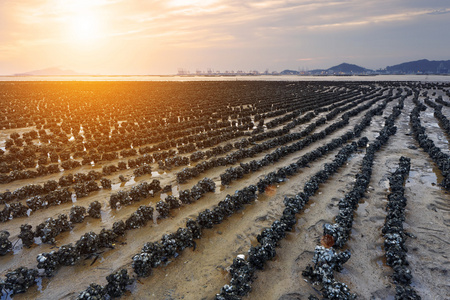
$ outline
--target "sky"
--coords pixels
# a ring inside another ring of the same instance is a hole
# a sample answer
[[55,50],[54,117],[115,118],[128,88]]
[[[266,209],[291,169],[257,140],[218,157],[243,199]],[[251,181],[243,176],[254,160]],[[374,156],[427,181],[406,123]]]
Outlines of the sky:
[[344,62],[356,64],[371,69],[376,69],[418,59],[450,60],[450,0],[270,0],[97,0],[0,0],[0,74],[6,75],[53,67],[57,67],[92,74],[154,75],[176,74],[181,67],[191,72],[211,70],[216,71],[268,71],[325,69]]

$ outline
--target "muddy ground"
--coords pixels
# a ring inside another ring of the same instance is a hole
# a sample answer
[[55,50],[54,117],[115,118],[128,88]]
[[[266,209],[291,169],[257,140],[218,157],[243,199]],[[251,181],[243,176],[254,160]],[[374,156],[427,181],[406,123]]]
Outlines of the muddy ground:
[[[113,181],[112,190],[101,190],[76,201],[33,213],[30,217],[14,219],[0,225],[1,230],[7,230],[14,245],[12,253],[0,258],[0,272],[2,279],[6,272],[20,266],[35,267],[37,254],[57,249],[61,245],[75,242],[83,233],[90,231],[98,232],[103,228],[110,228],[115,221],[125,219],[142,204],[154,205],[167,195],[159,193],[138,203],[113,211],[109,206],[109,196],[121,189],[128,189],[137,183],[155,178],[161,181],[161,186],[172,184],[172,194],[176,195],[179,190],[190,188],[201,178],[208,177],[216,182],[216,192],[207,194],[195,203],[172,210],[169,218],[158,220],[141,228],[128,231],[112,249],[103,249],[94,256],[85,258],[73,266],[59,268],[53,278],[44,278],[26,293],[14,296],[14,299],[73,299],[91,283],[106,284],[106,275],[125,267],[134,278],[131,257],[139,252],[146,242],[159,240],[163,234],[170,233],[184,226],[187,218],[196,216],[198,212],[212,207],[234,191],[257,182],[265,174],[296,161],[300,156],[341,135],[363,118],[361,113],[350,119],[350,124],[327,137],[255,173],[249,174],[225,187],[220,184],[220,175],[227,167],[215,168],[183,184],[176,183],[175,173],[182,169],[161,170],[156,163],[152,165],[155,172],[135,179],[129,169],[106,177]],[[404,228],[414,237],[407,240],[408,259],[413,277],[413,287],[423,299],[450,299],[449,271],[450,267],[450,194],[438,184],[443,178],[436,165],[418,145],[411,133],[409,115],[414,106],[411,95],[405,99],[405,107],[396,122],[397,132],[381,150],[376,153],[373,173],[368,191],[357,209],[351,237],[347,244],[352,256],[336,279],[347,284],[352,292],[358,295],[360,299],[394,299],[395,289],[391,276],[393,271],[386,264],[381,228],[385,222],[387,197],[389,190],[388,176],[397,168],[400,156],[411,157],[411,171],[407,179],[405,195],[408,201]],[[122,298],[127,299],[212,299],[230,279],[229,267],[237,255],[246,254],[251,245],[256,245],[256,236],[282,214],[284,197],[293,195],[301,191],[305,182],[336,154],[336,150],[312,163],[292,177],[258,196],[257,200],[220,224],[205,230],[202,238],[196,241],[196,250],[188,248],[164,267],[154,269],[151,276],[137,279]],[[319,244],[323,224],[332,222],[338,211],[337,203],[351,188],[365,152],[359,150],[334,176],[321,186],[306,208],[297,215],[297,224],[281,243],[275,258],[267,263],[264,271],[257,271],[251,293],[243,299],[273,299],[279,300],[307,299],[310,294],[320,297],[319,287],[312,284],[300,274],[311,261],[315,246]],[[26,223],[35,226],[50,217],[69,212],[72,205],[86,206],[94,200],[102,202],[102,216],[100,220],[88,218],[82,224],[75,224],[73,230],[60,234],[55,245],[41,243],[25,249],[18,237],[20,225]],[[449,137],[438,124],[431,107],[420,115],[430,137],[443,152],[449,153]],[[382,115],[373,117],[371,124],[362,134],[372,140],[377,136],[397,100],[388,104]],[[12,190],[29,183],[42,183],[50,179],[58,180],[62,173],[29,180],[21,180],[0,186],[0,191]],[[84,166],[70,173],[102,170],[100,165]],[[117,177],[121,174],[128,178],[128,182],[122,184]],[[443,107],[443,113],[450,119],[450,107]],[[16,130],[2,130],[2,137],[7,136]],[[303,124],[292,131],[300,131],[309,124]],[[263,157],[269,151],[242,162]],[[450,101],[443,91],[438,91],[446,101]],[[316,132],[327,126],[321,125]]]

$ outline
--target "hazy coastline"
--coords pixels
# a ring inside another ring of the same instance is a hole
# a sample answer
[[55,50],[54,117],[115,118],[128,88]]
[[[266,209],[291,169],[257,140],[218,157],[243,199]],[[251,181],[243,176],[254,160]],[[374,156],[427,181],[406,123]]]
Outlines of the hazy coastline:
[[435,82],[446,82],[450,81],[450,76],[446,75],[385,75],[363,76],[309,76],[287,75],[271,75],[249,76],[188,76],[166,75],[102,75],[88,76],[84,75],[74,76],[69,75],[67,76],[0,76],[0,81],[354,81],[352,82],[361,81],[367,82],[370,81],[412,81]]

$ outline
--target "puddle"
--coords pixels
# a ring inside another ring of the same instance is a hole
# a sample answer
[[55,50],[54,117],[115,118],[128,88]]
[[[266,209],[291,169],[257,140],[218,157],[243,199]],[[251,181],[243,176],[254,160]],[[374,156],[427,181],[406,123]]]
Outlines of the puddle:
[[123,184],[124,186],[124,183],[116,183],[117,184],[112,184],[111,186],[111,190],[114,191],[119,190],[122,185]]
[[124,186],[132,186],[136,184],[137,182],[136,180],[135,182],[135,177],[130,177],[132,178],[128,179],[128,181],[124,182]]
[[21,242],[19,244],[20,239],[16,240],[13,244],[12,251],[13,255],[18,255],[22,250],[24,246],[23,245]]
[[214,194],[221,194],[226,188],[227,187],[222,185],[220,180],[215,180],[214,182],[216,187],[215,190]]
[[441,175],[439,170],[437,168],[427,168],[419,172],[420,171],[413,171],[411,170],[405,184],[405,187],[411,187],[417,185],[417,183],[422,184],[424,184],[429,187],[433,187],[437,189],[441,189],[438,183],[442,181],[443,179],[442,175]]
[[178,198],[179,196],[179,186],[172,186],[172,194],[173,196]]
[[367,206],[368,208],[369,203],[365,201],[360,201],[362,202],[359,202],[356,212],[357,215],[363,216],[363,217],[368,215]]

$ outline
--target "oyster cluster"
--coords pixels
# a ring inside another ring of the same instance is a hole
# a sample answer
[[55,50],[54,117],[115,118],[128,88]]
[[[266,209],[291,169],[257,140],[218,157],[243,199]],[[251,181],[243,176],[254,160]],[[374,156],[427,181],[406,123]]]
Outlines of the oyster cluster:
[[[101,177],[126,168],[135,168],[134,175],[139,176],[152,172],[148,164],[157,162],[161,168],[169,169],[195,162],[198,166],[187,168],[178,181],[183,182],[213,167],[235,164],[241,159],[278,148],[263,158],[228,169],[222,184],[227,184],[263,167],[278,161],[284,156],[322,139],[329,134],[347,124],[350,118],[386,96],[387,88],[379,88],[377,93],[366,97],[368,87],[356,88],[344,84],[325,88],[321,85],[298,83],[280,86],[280,83],[253,83],[237,84],[232,94],[222,90],[223,83],[208,83],[195,93],[185,93],[185,97],[192,105],[185,107],[172,94],[167,98],[166,89],[155,89],[150,97],[131,97],[124,102],[121,96],[115,97],[115,90],[107,91],[115,101],[110,105],[101,98],[87,106],[84,101],[73,102],[58,89],[54,98],[36,101],[31,96],[25,107],[23,100],[11,101],[11,107],[6,106],[4,112],[9,116],[0,121],[1,129],[36,126],[37,131],[12,134],[6,142],[6,151],[0,150],[0,170],[8,170],[0,175],[0,182],[39,176],[83,165],[126,158],[130,159],[106,167],[93,178],[83,174],[68,176],[58,182],[61,188],[75,185],[76,195],[81,198],[91,191],[111,187],[111,181]],[[228,196],[215,207],[203,211],[187,222],[185,227],[164,236],[156,243],[146,245],[145,253],[151,268],[164,264],[188,247],[195,247],[195,240],[201,237],[203,229],[211,228],[255,199],[257,192],[264,193],[270,185],[280,183],[312,161],[341,146],[352,138],[357,137],[368,124],[361,123],[353,131],[305,155],[297,162],[268,174],[256,184]],[[215,189],[212,180],[206,187],[199,184],[190,189],[181,191],[179,197],[169,196],[155,208],[143,205],[125,220],[114,223],[111,229],[103,229],[100,233],[88,232],[72,245],[63,245],[57,250],[38,256],[39,271],[50,277],[60,265],[72,265],[82,257],[94,254],[103,247],[113,247],[119,235],[144,225],[153,218],[154,213],[163,217],[170,214],[170,210],[197,200],[206,192]],[[295,224],[295,216],[319,187],[340,166],[334,163],[328,164],[305,185],[302,193],[285,198],[283,215],[257,237],[258,244],[248,253],[249,261],[243,255],[236,258],[230,270],[232,282],[219,297],[231,299],[245,295],[250,289],[254,270],[263,268],[265,261],[274,257],[278,243]],[[59,188],[52,183],[45,192],[36,187],[0,195],[0,201],[7,203],[0,216],[1,220],[24,216],[35,210],[70,201],[70,197],[59,199]],[[122,270],[109,276],[105,287],[92,284],[81,299],[120,297],[130,281],[126,272]],[[52,238],[54,227],[82,221],[86,216],[99,217],[101,206],[92,203],[87,210],[80,207],[74,208],[66,223],[61,216],[47,223],[41,231],[48,233],[48,242]],[[144,184],[129,191],[117,194],[115,199],[110,199],[111,207],[132,203],[156,192]],[[14,275],[13,283],[24,287],[16,289],[9,287],[7,291],[23,291],[34,283],[33,270],[22,270]],[[31,225],[23,224],[20,236],[24,245],[31,245],[34,239]],[[295,126],[311,121],[322,112],[327,112],[300,133],[289,133]],[[317,128],[344,112],[342,119],[316,134],[312,134]],[[26,205],[14,203],[11,197],[24,197],[23,193],[27,194],[24,199],[30,198]],[[321,256],[337,256],[325,249],[316,262],[328,261]],[[243,138],[239,141],[222,147],[217,145],[233,138]],[[39,112],[31,117],[26,108],[40,106]],[[283,97],[266,97],[268,91],[276,91]],[[163,106],[153,102],[160,98],[168,99]],[[395,99],[390,92],[383,104]],[[368,143],[362,139],[355,144],[361,147]],[[354,152],[355,146],[353,142],[346,150]],[[3,96],[12,99],[9,92],[10,86]],[[252,86],[251,93],[242,93],[248,89],[247,84]],[[0,284],[2,291],[6,285],[3,280]],[[309,93],[300,93],[300,88],[306,89]],[[281,130],[270,130],[284,124]],[[218,90],[214,98],[209,92]],[[143,91],[136,85],[137,94]],[[271,139],[258,145],[255,142]],[[367,113],[363,120],[371,120]],[[378,114],[384,108],[380,104]],[[283,146],[287,143],[296,145]]]
[[8,296],[12,296],[17,294],[27,292],[28,288],[34,285],[36,281],[38,275],[38,271],[35,269],[29,269],[25,267],[20,267],[12,271],[7,273],[5,280],[0,281],[0,290],[2,297],[5,297],[5,300]]
[[98,201],[95,201],[91,202],[87,210],[87,213],[90,217],[99,219],[100,217],[101,219],[101,205]]
[[50,192],[56,190],[59,184],[54,180],[49,180],[43,184],[45,185],[33,184],[29,184],[21,187],[12,192],[8,192],[0,193],[0,204],[8,203],[14,200],[21,200],[30,197]]
[[40,238],[43,243],[55,244],[55,237],[61,233],[67,231],[71,230],[73,226],[71,221],[69,221],[68,216],[64,214],[61,214],[55,219],[51,217],[42,223],[38,224],[35,231],[34,236]]
[[349,288],[345,284],[338,281],[334,278],[334,271],[339,272],[343,269],[342,265],[349,260],[351,255],[349,250],[338,252],[331,248],[329,249],[322,246],[316,246],[313,258],[314,267],[308,265],[305,271],[302,272],[302,275],[308,278],[315,283],[320,283],[322,286],[322,295],[325,299],[344,300],[349,300],[357,298],[355,294],[350,293]]
[[[448,107],[450,107],[450,102],[448,102],[444,100],[443,101],[442,95],[440,95],[435,99],[436,103],[440,103],[438,104]],[[449,96],[449,92],[447,90],[447,96]]]
[[442,105],[439,105],[434,107],[434,115],[439,121],[441,126],[447,133],[448,135],[450,132],[450,121],[442,112]]
[[[134,159],[128,159],[127,163],[129,168],[133,168],[150,164],[156,161],[156,156],[154,152],[153,156],[147,153],[142,153],[140,149],[139,152],[144,155],[142,155]],[[169,150],[168,156],[172,155],[174,155],[170,152],[174,150]],[[118,164],[119,169],[121,169],[119,165]]]
[[61,163],[61,167],[65,170],[68,170],[76,168],[81,166],[81,163],[79,161],[70,159],[70,160],[65,161]]
[[[189,152],[213,146],[225,140],[245,135],[245,131],[253,129],[252,115],[259,121],[257,132],[263,130],[264,119],[286,114],[278,120],[268,121],[269,127],[274,126],[296,116],[300,110],[308,110],[329,104],[332,100],[328,98],[309,100],[292,97],[288,103],[271,99],[258,100],[258,103],[249,104],[247,108],[241,107],[236,102],[230,107],[229,98],[225,101],[219,97],[213,105],[194,99],[193,101],[202,105],[179,111],[180,116],[167,116],[167,110],[149,113],[155,117],[150,121],[129,107],[137,115],[127,114],[129,120],[122,123],[107,119],[111,112],[99,115],[100,121],[72,119],[56,122],[60,115],[67,115],[68,102],[51,105],[55,110],[51,111],[41,108],[46,111],[43,115],[56,117],[47,121],[28,119],[26,111],[32,104],[13,107],[6,122],[1,122],[0,128],[20,128],[24,126],[36,126],[36,129],[22,134],[14,133],[6,141],[6,155],[0,159],[1,164],[6,161],[5,170],[14,170],[9,174],[0,174],[0,182],[9,182],[16,179],[31,178],[45,174],[59,172],[58,164],[47,166],[49,161],[53,163],[61,162],[61,167],[67,170],[79,166],[81,162],[73,159],[82,158],[81,165],[116,159],[131,156],[164,150],[176,146],[180,154],[187,147]],[[70,136],[75,139],[70,148],[66,146]],[[39,147],[32,142],[36,139],[40,142]],[[32,168],[38,165],[35,170],[24,170],[24,168]],[[16,114],[20,115],[20,120],[14,120]],[[77,104],[82,110],[84,105]],[[150,143],[154,146],[143,146]],[[101,107],[102,111],[109,108]],[[109,124],[110,128],[101,123]],[[295,113],[287,114],[290,110]],[[2,149],[0,156],[5,153]],[[172,104],[167,107],[173,109]],[[230,117],[236,121],[229,121]]]
[[[236,162],[245,158],[252,157],[257,154],[287,143],[293,141],[302,137],[299,133],[294,133],[292,134],[287,134],[264,142],[260,144],[255,145],[249,148],[241,148],[229,154],[224,157],[215,158],[211,158],[210,160],[201,162],[194,167],[188,168],[184,168],[181,172],[177,173],[177,180],[179,183],[183,183],[190,179],[195,177],[204,172],[215,167],[220,166],[225,166],[231,164],[235,164]],[[270,158],[268,157],[265,159],[266,165],[271,163]]]
[[169,157],[163,160],[159,160],[158,162],[159,168],[165,170],[169,170],[173,167],[185,166],[189,164],[190,162],[188,157],[176,155],[177,156],[171,157]]
[[109,179],[105,178],[101,178],[100,181],[100,183],[103,189],[111,189],[112,185],[112,181]]
[[124,294],[128,286],[134,282],[129,276],[126,269],[123,269],[111,274],[106,277],[108,283],[103,287],[97,284],[92,284],[84,291],[80,293],[76,299],[79,300],[108,299],[120,297]]
[[[380,99],[376,98],[363,106],[359,106],[351,111],[343,115],[342,120],[336,122],[330,125],[322,131],[314,134],[310,134],[316,127],[325,123],[326,118],[322,118],[309,125],[301,132],[292,135],[296,139],[304,138],[303,139],[291,145],[277,149],[260,160],[254,160],[247,163],[241,163],[240,166],[228,168],[224,173],[220,175],[222,185],[227,185],[231,183],[231,181],[239,179],[250,172],[254,172],[267,165],[275,162],[287,155],[300,150],[321,139],[330,134],[336,130],[341,128],[348,124],[348,119],[371,106]],[[329,149],[330,151],[338,147],[344,142],[353,137],[358,137],[363,129],[369,125],[372,117],[382,111],[388,101],[392,101],[394,99],[388,99],[378,107],[370,111],[364,116],[363,120],[360,124],[356,125],[353,132],[348,132],[339,138],[338,138],[317,150],[325,153]],[[353,107],[348,105],[347,109]],[[314,155],[313,153],[309,153],[310,155]]]
[[394,125],[395,120],[400,114],[403,107],[403,99],[401,99],[398,105],[394,107],[391,115],[386,119],[385,124],[379,135],[367,148],[366,153],[363,159],[361,170],[356,176],[356,180],[351,191],[346,194],[339,202],[339,214],[336,216],[334,224],[324,224],[324,236],[329,235],[333,237],[334,243],[334,247],[338,248],[342,248],[348,240],[353,224],[353,215],[361,198],[363,197],[368,186],[371,178],[373,162],[375,153],[387,142],[390,136],[396,133],[396,128]]
[[152,269],[165,264],[173,257],[179,256],[177,254],[186,248],[194,246],[194,235],[192,230],[189,226],[185,228],[180,228],[174,233],[163,235],[160,241],[146,243],[139,254],[133,255],[133,264],[132,264],[134,271],[138,276],[145,277],[150,275]]
[[221,289],[221,293],[215,296],[215,300],[238,300],[242,297],[248,294],[251,290],[251,283],[253,280],[254,269],[251,264],[245,260],[245,256],[239,254],[238,257],[234,259],[229,271],[231,276],[230,284],[224,285]]
[[162,219],[168,217],[171,209],[179,208],[182,204],[184,205],[189,204],[200,199],[205,193],[211,192],[215,192],[215,182],[208,178],[203,178],[189,190],[183,190],[179,192],[179,197],[171,196],[173,195],[168,196],[163,200],[159,201],[156,205],[156,210],[158,213],[158,218]]
[[[347,160],[350,155],[356,151],[358,146],[365,147],[369,139],[363,137],[359,141],[346,146],[340,150],[331,164],[325,164],[324,169],[315,174],[305,185],[302,192],[291,198],[285,198],[284,202],[286,207],[281,218],[273,223],[271,228],[265,229],[257,238],[259,244],[250,248],[247,261],[240,258],[234,266],[243,270],[233,270],[232,283],[223,287],[220,293],[216,295],[216,299],[238,299],[249,292],[251,288],[250,286],[254,271],[257,269],[262,270],[266,261],[272,259],[276,254],[276,248],[280,240],[285,237],[285,232],[291,230],[296,223],[296,219],[295,215],[302,209],[309,199],[319,188],[319,184],[324,182],[342,166]],[[351,299],[352,295],[345,284],[334,281],[324,289],[324,295],[331,297],[335,295],[341,295],[341,298],[329,298],[332,299]],[[386,127],[391,128],[381,135],[388,135],[396,132],[392,128],[394,119],[400,114],[404,99],[400,99],[399,104],[393,109],[393,113],[386,121]],[[261,192],[270,184],[284,178],[286,172],[281,172],[278,174],[274,172],[267,178],[260,180],[258,188]],[[368,125],[366,120],[382,110],[387,102],[370,111],[365,115],[369,118],[363,118],[363,123]],[[304,156],[297,162],[298,166],[305,166],[309,160],[308,156]],[[346,261],[349,257],[349,253],[340,254],[340,265]],[[353,137],[353,132],[348,132],[343,136],[345,141]],[[321,155],[321,151],[317,151],[317,154],[313,151],[310,155]],[[344,143],[335,141],[337,147]]]
[[72,185],[74,182],[74,177],[72,173],[67,174],[69,175],[64,175],[60,177],[58,183],[61,187],[68,186]]
[[441,151],[441,149],[435,145],[432,139],[428,138],[425,128],[421,125],[420,118],[420,112],[426,110],[426,106],[421,103],[418,99],[418,93],[416,93],[413,100],[416,106],[412,111],[410,115],[410,121],[414,137],[424,151],[428,153],[430,157],[436,164],[441,171],[444,178],[441,184],[445,189],[450,190],[450,156],[447,154]]
[[[352,228],[353,220],[353,213],[356,208],[360,198],[364,195],[370,180],[371,176],[373,161],[375,153],[388,141],[390,135],[395,134],[396,128],[394,125],[395,120],[400,114],[403,107],[403,98],[401,98],[398,105],[394,106],[392,114],[386,119],[385,124],[379,135],[374,142],[370,143],[364,156],[361,171],[356,176],[356,181],[352,190],[341,199],[339,203],[339,214],[335,217],[336,224],[324,224],[324,231],[323,235],[324,239],[331,241],[331,246],[335,249],[327,249],[321,245],[316,247],[313,261],[314,267],[308,266],[302,274],[314,281],[323,285],[322,294],[326,299],[353,299],[357,297],[351,294],[347,286],[343,283],[335,281],[333,271],[340,271],[343,265],[350,257],[350,253],[346,251],[338,253],[334,250],[344,246],[348,239]],[[337,267],[332,264],[338,262]]]
[[[67,266],[74,265],[84,255],[88,256],[94,254],[101,248],[110,247],[116,242],[118,237],[124,235],[125,231],[131,229],[138,228],[144,225],[153,218],[153,208],[141,205],[125,222],[121,220],[114,223],[111,229],[102,229],[100,233],[90,232],[84,234],[76,242],[74,246],[71,244],[63,245],[57,250],[46,253],[42,253],[37,256],[37,271],[42,271],[45,276],[49,277],[53,276],[55,271],[61,266]],[[62,214],[56,219],[50,218],[36,227],[36,231],[33,234],[31,226],[26,224],[21,226],[21,233],[19,236],[22,240],[24,245],[31,245],[34,237],[40,237],[42,242],[51,243],[55,243],[55,237],[60,233],[71,229],[72,223],[67,219],[67,215]],[[89,207],[87,213],[92,217],[96,216],[101,205],[97,201],[93,201]]]
[[126,206],[134,202],[137,202],[161,190],[160,181],[155,179],[150,183],[146,182],[142,182],[137,185],[132,187],[129,191],[120,191],[116,193],[111,194],[109,202],[111,208],[115,209],[119,206]]
[[0,174],[0,182],[1,184],[8,183],[12,182],[16,180],[26,179],[30,179],[50,174],[59,173],[60,171],[59,166],[56,164],[52,164],[47,166],[43,165],[39,165],[36,169],[37,170],[14,170],[12,171],[8,174],[3,174],[5,173]]
[[139,177],[144,175],[147,174],[151,174],[152,170],[151,166],[146,164],[138,167],[133,171],[133,173],[135,177]]
[[73,223],[82,223],[84,219],[87,215],[94,218],[100,218],[101,205],[98,201],[94,201],[89,205],[88,209],[80,206],[73,206],[70,211],[69,216],[62,214],[55,219],[50,217],[45,221],[37,225],[34,233],[31,225],[25,224],[21,225],[19,237],[21,239],[24,246],[29,247],[34,243],[34,237],[40,238],[43,243],[47,243],[54,244],[56,236],[63,232],[71,230],[73,226]]
[[4,208],[0,212],[0,222],[5,222],[10,220],[11,219],[26,216],[28,211],[28,207],[19,202],[15,202],[17,203],[5,204]]
[[7,231],[0,231],[0,256],[3,256],[10,252],[12,248],[12,244],[9,240],[10,233]]
[[[187,220],[185,228],[180,228],[174,233],[164,235],[160,241],[146,244],[143,248],[140,253],[133,256],[133,269],[138,276],[144,277],[150,275],[152,269],[166,263],[170,258],[178,256],[178,253],[189,247],[195,247],[194,239],[199,239],[203,229],[212,228],[214,224],[219,224],[226,218],[242,208],[245,204],[249,204],[256,199],[256,186],[251,186],[238,191],[232,196],[228,196],[222,201],[212,210],[206,209],[198,214],[196,219],[191,219]],[[204,187],[208,185],[212,188],[213,182],[209,180],[197,185]]]
[[92,170],[87,173],[75,173],[73,177],[73,182],[76,183],[87,183],[87,182],[100,179],[102,175],[101,173],[93,170]]
[[118,171],[120,168],[118,166],[114,165],[106,165],[102,167],[102,174],[106,176]]
[[53,276],[55,271],[61,266],[67,266],[74,265],[84,255],[90,255],[96,253],[100,248],[107,247],[111,247],[112,243],[115,242],[119,234],[115,232],[122,233],[124,229],[118,228],[124,226],[123,221],[117,221],[122,224],[117,225],[114,222],[113,229],[102,229],[99,235],[93,232],[88,232],[81,236],[79,240],[77,240],[74,246],[71,244],[63,245],[57,250],[46,253],[39,254],[36,259],[38,263],[37,268],[38,270],[42,270],[45,276],[49,277]]
[[27,200],[26,201],[27,207],[33,211],[50,207],[51,206],[59,205],[63,203],[72,202],[72,194],[67,187],[64,187],[51,192],[43,196],[35,196]]
[[74,223],[82,223],[85,217],[86,212],[86,208],[85,207],[77,206],[73,206],[70,211],[69,217],[71,222]]
[[98,185],[95,181],[91,180],[91,181],[80,183],[75,184],[73,187],[77,198],[80,198],[87,197],[91,192],[99,190],[100,188]]
[[394,269],[393,279],[396,284],[396,299],[422,299],[411,286],[412,278],[411,272],[407,266],[409,265],[406,255],[407,250],[405,243],[407,235],[403,228],[403,222],[405,219],[405,210],[407,200],[404,195],[404,184],[410,170],[410,159],[402,156],[399,161],[399,166],[389,178],[391,192],[388,196],[387,213],[386,219],[382,231],[385,239],[384,243],[384,247],[386,255],[386,263]]
[[144,226],[148,223],[147,222],[153,219],[153,214],[154,208],[149,206],[141,205],[136,211],[131,214],[129,218],[125,221],[125,226],[126,230],[139,228]]
[[28,216],[30,212],[50,207],[51,206],[58,205],[72,201],[72,193],[66,188],[62,188],[49,192],[48,194],[41,196],[34,196],[27,200],[25,205],[19,202],[15,202],[10,204],[5,204],[4,208],[0,212],[0,222],[5,222],[15,218],[23,217]]
[[353,143],[342,148],[336,156],[332,163],[325,165],[324,169],[315,174],[305,185],[303,191],[291,198],[287,197],[284,200],[285,207],[282,217],[274,222],[271,227],[263,230],[257,237],[258,245],[252,246],[248,252],[248,259],[239,258],[235,259],[230,270],[232,277],[230,284],[223,286],[219,295],[218,293],[215,299],[219,300],[228,299],[238,299],[251,291],[251,283],[255,270],[260,270],[264,269],[265,262],[275,257],[276,251],[279,241],[285,237],[287,231],[291,231],[296,222],[296,214],[301,211],[308,202],[310,197],[318,190],[319,184],[325,182],[329,176],[333,174],[347,161],[349,156],[357,150],[357,144]]
[[22,224],[20,227],[20,233],[18,237],[22,240],[22,244],[27,247],[29,248],[34,242],[34,238],[35,236],[33,231],[32,230],[32,226],[28,224]]

